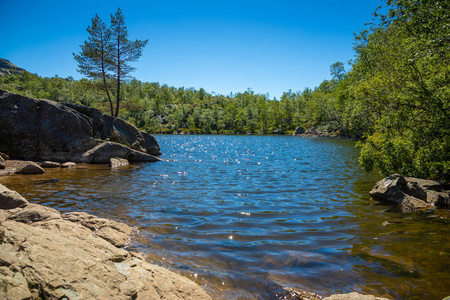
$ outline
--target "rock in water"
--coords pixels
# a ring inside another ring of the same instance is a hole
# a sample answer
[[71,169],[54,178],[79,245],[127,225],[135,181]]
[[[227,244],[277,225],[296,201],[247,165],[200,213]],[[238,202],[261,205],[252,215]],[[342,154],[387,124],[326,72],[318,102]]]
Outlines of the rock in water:
[[61,164],[57,162],[45,161],[39,165],[43,168],[57,168],[61,167]]
[[129,164],[128,160],[119,158],[111,158],[110,161],[110,166],[113,168],[115,168],[123,166],[129,165]]
[[45,173],[45,170],[41,167],[35,163],[31,162],[28,162],[27,164],[15,172],[17,174],[41,174]]
[[353,293],[343,294],[339,294],[333,295],[329,297],[324,298],[324,300],[388,300],[390,299],[380,297],[376,297],[372,295],[364,295],[354,292]]
[[77,166],[76,163],[72,162],[66,162],[61,164],[61,168],[73,168]]
[[123,149],[117,153],[111,153],[105,163],[109,163],[109,158],[116,157],[135,160],[142,159],[146,161],[155,161],[159,160],[151,155],[161,155],[160,147],[154,137],[142,131],[120,119],[110,117],[93,108],[87,108],[79,105],[63,104],[47,100],[30,98],[0,90],[0,142],[0,150],[16,158],[25,159],[39,159],[60,162],[68,161],[79,162],[91,162],[85,154],[94,148],[109,143],[120,145]]
[[378,182],[374,188],[368,193],[373,197],[386,200],[390,202],[396,203],[410,209],[423,209],[436,207],[441,208],[450,208],[450,188],[444,184],[436,181],[420,179],[409,177],[404,177],[398,174],[393,174]]

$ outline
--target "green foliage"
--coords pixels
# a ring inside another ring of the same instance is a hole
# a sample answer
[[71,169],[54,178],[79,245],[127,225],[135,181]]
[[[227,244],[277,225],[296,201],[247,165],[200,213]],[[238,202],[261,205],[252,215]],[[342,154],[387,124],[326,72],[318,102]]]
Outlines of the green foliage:
[[[93,19],[91,26],[88,26],[87,30],[89,34],[88,40],[82,45],[80,54],[73,54],[78,64],[78,71],[89,78],[101,81],[101,84],[96,80],[97,85],[104,90],[110,105],[110,115],[117,117],[119,113],[121,99],[123,95],[121,88],[123,80],[129,79],[129,74],[136,69],[132,67],[128,63],[137,61],[142,54],[143,49],[146,45],[148,40],[143,41],[139,40],[132,41],[128,40],[128,33],[123,14],[120,7],[115,14],[111,16],[111,24],[108,29],[105,24],[97,14]],[[110,89],[114,83],[115,89],[116,104],[114,109],[110,93]]]
[[[203,89],[177,88],[130,79],[127,75],[134,69],[126,64],[139,58],[147,41],[129,42],[120,9],[112,19],[111,29],[106,29],[97,16],[88,30],[91,35],[82,47],[82,53],[75,57],[79,63],[80,72],[91,78],[79,80],[55,78],[43,78],[26,72],[20,75],[0,76],[0,88],[28,96],[51,99],[62,102],[73,102],[96,107],[104,112],[112,109],[112,103],[107,94],[99,92],[98,86],[116,86],[115,96],[121,101],[122,109],[119,114],[118,101],[115,114],[150,132],[167,133],[247,133],[251,134],[292,133],[297,126],[318,128],[323,131],[351,137],[364,138],[359,144],[361,148],[360,164],[368,172],[375,168],[386,175],[396,172],[411,176],[441,179],[450,182],[450,12],[449,3],[435,0],[386,0],[389,10],[386,15],[374,14],[378,21],[356,36],[354,49],[356,56],[347,73],[342,62],[336,62],[330,66],[331,80],[325,80],[314,90],[307,88],[300,92],[287,91],[279,101],[250,91],[228,95],[211,95]],[[102,48],[98,35],[105,30],[109,46],[105,48],[108,67],[105,73],[98,56]],[[121,50],[118,46],[119,40],[123,51],[130,50],[131,56],[116,57]]]

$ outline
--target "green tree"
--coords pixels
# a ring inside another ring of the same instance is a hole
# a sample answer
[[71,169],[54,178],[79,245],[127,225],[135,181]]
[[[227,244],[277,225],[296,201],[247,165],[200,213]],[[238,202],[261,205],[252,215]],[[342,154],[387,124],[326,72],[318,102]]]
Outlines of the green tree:
[[136,69],[128,64],[137,61],[142,54],[143,49],[149,41],[147,40],[143,41],[139,40],[132,41],[128,40],[128,31],[125,23],[125,19],[120,8],[117,11],[114,15],[111,15],[110,38],[108,64],[108,69],[111,71],[116,82],[116,107],[114,116],[117,117],[119,113],[121,92],[121,82],[129,78],[129,74]]
[[92,20],[92,24],[87,29],[89,35],[88,40],[82,45],[80,45],[82,51],[78,54],[73,53],[74,58],[78,64],[78,69],[77,71],[91,79],[100,79],[103,84],[103,88],[107,96],[110,106],[110,112],[112,117],[114,114],[113,103],[110,94],[107,82],[109,76],[108,72],[108,68],[110,61],[110,49],[111,39],[110,30],[108,30],[105,24],[97,14]]

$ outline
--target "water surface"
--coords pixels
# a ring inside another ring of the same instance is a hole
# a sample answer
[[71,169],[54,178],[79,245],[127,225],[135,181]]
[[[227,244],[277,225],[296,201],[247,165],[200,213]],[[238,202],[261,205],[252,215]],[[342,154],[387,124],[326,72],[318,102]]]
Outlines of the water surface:
[[217,299],[275,299],[280,287],[290,287],[326,295],[354,291],[401,299],[441,299],[450,294],[450,240],[449,219],[445,212],[429,213],[412,212],[404,213],[392,206],[374,201],[368,196],[368,192],[380,177],[375,174],[366,174],[357,167],[358,152],[353,141],[321,138],[300,138],[285,136],[156,136],[162,148],[164,162],[142,164],[113,170],[105,166],[81,166],[76,169],[48,170],[46,174],[38,176],[15,176],[0,178],[0,182],[24,195],[30,201],[54,207],[64,212],[83,211],[125,222],[140,229],[133,247],[146,255],[148,259],[193,279],[203,286]]

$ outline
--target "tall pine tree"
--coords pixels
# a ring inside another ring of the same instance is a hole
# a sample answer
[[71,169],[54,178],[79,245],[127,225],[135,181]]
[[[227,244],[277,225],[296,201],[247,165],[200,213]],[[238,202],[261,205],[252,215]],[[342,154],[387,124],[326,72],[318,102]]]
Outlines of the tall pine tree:
[[[111,116],[117,117],[119,113],[121,97],[121,83],[131,77],[128,75],[136,69],[128,64],[137,61],[142,54],[143,49],[149,40],[138,40],[132,41],[128,40],[128,32],[122,11],[119,7],[117,12],[111,16],[111,25],[108,29],[97,14],[92,21],[92,25],[87,28],[89,35],[88,40],[82,45],[80,54],[73,54],[76,61],[78,62],[79,72],[93,79],[102,80],[104,89],[110,104]],[[116,105],[114,109],[108,86],[108,78],[114,78],[116,91]]]

